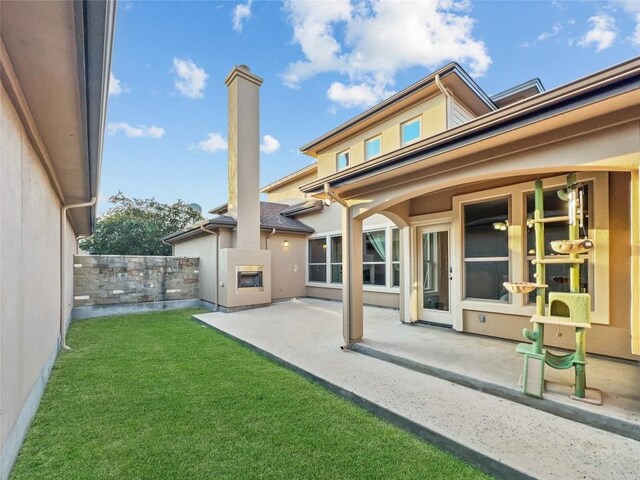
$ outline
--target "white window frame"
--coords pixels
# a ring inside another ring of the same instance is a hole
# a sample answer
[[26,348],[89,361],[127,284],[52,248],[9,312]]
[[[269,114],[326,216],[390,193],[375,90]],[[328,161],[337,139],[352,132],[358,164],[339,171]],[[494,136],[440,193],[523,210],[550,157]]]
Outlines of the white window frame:
[[[350,165],[350,149],[347,149],[336,153],[335,160],[336,171],[341,171],[349,167]],[[345,154],[347,162],[345,166],[341,168],[340,168],[338,160],[341,155]]]
[[[403,122],[400,125],[400,144],[402,147],[411,144],[420,140],[423,138],[423,128],[422,115],[418,116]],[[415,122],[419,122],[419,134],[417,138],[404,142],[404,138],[403,130],[406,125],[414,123]]]
[[[466,290],[466,263],[501,262],[507,261],[509,276],[511,279],[511,259],[509,254],[510,248],[508,237],[507,252],[507,256],[495,257],[471,257],[467,258],[465,255],[465,238],[464,240],[465,228],[464,207],[470,205],[475,205],[493,201],[506,200],[507,204],[507,216],[506,221],[509,226],[511,223],[512,210],[511,203],[511,195],[504,195],[495,197],[487,198],[476,201],[470,201],[462,203],[461,222],[460,231],[462,238],[462,245],[461,256],[463,263],[460,276],[463,282],[461,286],[462,299],[481,302],[487,302],[503,304],[511,304],[513,295],[509,294],[507,302],[497,299],[484,299],[473,297],[467,297]],[[506,231],[504,235],[509,235]]]
[[[591,322],[598,324],[609,324],[609,203],[608,172],[579,172],[575,175],[578,182],[593,182],[593,195],[590,201],[593,208],[589,225],[588,237],[594,241],[594,247],[592,251],[592,289],[594,293],[592,303]],[[509,245],[510,268],[509,272],[510,280],[514,282],[527,281],[526,256],[526,213],[525,194],[533,190],[533,181],[510,186],[497,188],[453,197],[453,248],[462,253],[464,247],[462,231],[464,230],[462,208],[464,204],[510,196],[510,224],[507,230]],[[527,302],[526,295],[511,294],[511,303],[491,301],[464,299],[463,295],[464,279],[462,274],[458,283],[458,299],[460,311],[469,310],[494,313],[499,313],[517,316],[530,316],[535,314],[535,306]],[[566,174],[544,179],[544,188],[566,188]],[[456,262],[458,271],[463,272],[464,262],[460,254]]]
[[400,284],[394,286],[393,281],[394,264],[395,266],[397,264],[400,271],[400,281],[402,276],[401,268],[401,264],[400,251],[398,260],[393,260],[393,232],[396,231],[398,232],[399,247],[402,241],[400,228],[394,226],[390,227],[390,244],[391,266],[390,271],[389,286],[392,288],[400,288]]
[[[382,155],[382,136],[383,135],[379,134],[377,135],[372,137],[365,140],[364,145],[364,149],[365,161],[367,161],[378,157]],[[379,140],[380,144],[380,148],[379,152],[375,155],[371,156],[368,156],[367,150],[367,146],[369,142],[373,141],[375,140]]]
[[[333,230],[308,237],[305,258],[305,286],[335,289],[342,289],[342,283],[331,283],[331,245],[330,241],[331,237],[343,235],[341,230]],[[391,257],[392,253],[391,238],[391,232],[392,228],[398,228],[393,225],[386,223],[382,224],[378,223],[374,225],[368,225],[363,230],[363,234],[367,232],[385,230],[385,246],[386,258],[385,262],[386,267],[385,272],[386,282],[385,286],[375,285],[363,284],[363,291],[386,293],[400,293],[400,287],[392,287],[392,266]],[[326,254],[327,265],[326,274],[325,282],[309,281],[309,252],[308,241],[317,239],[324,239],[327,245]]]
[[[363,240],[363,257],[364,255],[364,251],[365,235],[373,233],[383,232],[385,244],[384,243],[385,259],[382,261],[368,261],[362,260],[363,270],[366,266],[371,265],[384,265],[385,277],[385,281],[384,285],[373,284],[369,283],[365,284],[363,281],[363,286],[365,285],[375,287],[388,287],[390,283],[389,278],[389,270],[388,265],[390,262],[389,256],[388,239],[388,229],[382,228],[376,229],[368,229],[362,233]],[[374,269],[375,272],[375,266]]]
[[328,240],[327,245],[329,264],[329,269],[327,277],[327,283],[334,285],[342,285],[342,275],[340,282],[332,282],[332,270],[334,265],[338,265],[342,266],[344,262],[333,262],[332,257],[333,252],[333,248],[332,239],[334,238],[341,237],[342,239],[342,234],[327,235]]
[[305,269],[306,271],[306,283],[312,285],[323,285],[325,282],[311,281],[309,277],[310,269],[309,267],[313,265],[323,265],[323,263],[310,263],[310,242],[313,240],[324,240],[324,244],[326,245],[325,252],[325,281],[329,278],[328,274],[329,266],[329,258],[328,253],[330,248],[327,242],[326,236],[314,236],[308,238],[306,244],[306,259],[305,257],[306,265]]

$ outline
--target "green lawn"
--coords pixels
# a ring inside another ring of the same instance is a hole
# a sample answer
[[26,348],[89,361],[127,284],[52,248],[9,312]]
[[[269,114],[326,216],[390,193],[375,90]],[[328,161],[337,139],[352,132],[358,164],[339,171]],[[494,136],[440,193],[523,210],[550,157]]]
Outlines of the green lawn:
[[195,309],[82,321],[71,325],[67,342],[74,350],[60,354],[40,406],[10,479],[162,479],[321,478],[325,479],[386,478],[488,478],[473,467],[387,423],[300,376],[276,364],[190,319]]

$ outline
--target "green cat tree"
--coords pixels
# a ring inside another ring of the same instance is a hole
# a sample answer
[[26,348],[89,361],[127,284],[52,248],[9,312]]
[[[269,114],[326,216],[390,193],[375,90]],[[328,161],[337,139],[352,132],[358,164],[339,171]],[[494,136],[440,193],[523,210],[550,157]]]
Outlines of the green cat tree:
[[[544,369],[546,365],[556,369],[567,369],[574,368],[575,378],[571,399],[600,405],[603,398],[598,390],[586,388],[586,332],[591,326],[590,321],[591,299],[589,294],[580,292],[580,279],[579,268],[584,259],[579,256],[594,246],[590,239],[579,239],[579,231],[583,221],[582,195],[574,173],[567,176],[567,189],[558,193],[561,198],[568,202],[568,216],[544,217],[543,192],[543,183],[540,179],[535,182],[535,213],[531,221],[535,229],[535,260],[531,261],[536,266],[535,283],[516,283],[506,282],[505,287],[513,293],[526,294],[536,289],[536,314],[531,317],[532,329],[523,329],[523,336],[533,343],[520,343],[515,350],[524,356],[524,365],[522,379],[522,390],[526,394],[542,398],[544,391]],[[575,351],[564,355],[556,355],[544,348],[544,329],[548,325],[575,327]],[[549,307],[547,312],[545,298],[545,269],[547,264],[568,264],[570,273],[569,284],[569,292],[549,292]],[[561,222],[568,224],[568,240],[552,242],[552,249],[559,255],[545,256],[544,228],[546,223]]]

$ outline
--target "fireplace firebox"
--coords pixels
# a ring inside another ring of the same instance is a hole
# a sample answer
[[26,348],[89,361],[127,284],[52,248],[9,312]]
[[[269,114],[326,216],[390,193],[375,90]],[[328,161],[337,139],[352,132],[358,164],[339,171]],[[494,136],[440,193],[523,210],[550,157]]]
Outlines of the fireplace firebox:
[[263,266],[236,266],[237,282],[237,289],[238,293],[261,292],[263,291]]

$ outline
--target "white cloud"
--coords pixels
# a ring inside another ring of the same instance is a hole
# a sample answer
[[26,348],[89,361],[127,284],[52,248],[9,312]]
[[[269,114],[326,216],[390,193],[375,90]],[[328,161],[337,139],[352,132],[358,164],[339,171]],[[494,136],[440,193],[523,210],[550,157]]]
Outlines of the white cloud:
[[615,0],[611,2],[614,9],[620,7],[627,13],[633,16],[636,23],[634,32],[631,34],[630,39],[632,43],[637,46],[640,46],[640,3],[636,0]]
[[605,14],[591,16],[588,21],[592,25],[592,29],[587,32],[579,41],[578,46],[587,47],[593,44],[596,44],[596,51],[599,52],[608,48],[612,45],[617,35],[615,24],[615,20],[612,16]]
[[252,0],[248,0],[246,4],[237,4],[233,11],[233,19],[232,21],[233,25],[233,29],[239,32],[242,32],[243,26],[243,20],[251,18]]
[[339,82],[333,82],[327,92],[327,97],[335,103],[347,108],[356,107],[369,107],[379,102],[383,99],[388,97],[394,93],[386,90],[383,85],[354,84],[347,86]]
[[268,135],[264,135],[263,140],[260,146],[260,151],[266,154],[270,154],[276,152],[280,147],[280,143],[277,139],[272,136],[267,134]]
[[198,142],[197,147],[201,150],[210,153],[215,153],[219,151],[227,150],[228,146],[227,140],[218,133],[214,132],[207,135],[207,139]]
[[203,97],[208,77],[208,75],[203,68],[199,67],[191,61],[186,59],[173,58],[174,71],[178,77],[174,83],[177,89],[184,95],[189,98],[196,99]]
[[112,122],[107,125],[107,135],[114,135],[121,131],[129,138],[140,138],[144,137],[155,138],[161,138],[165,133],[165,129],[154,125],[148,126],[141,125],[133,126],[126,122]]
[[124,92],[130,92],[129,88],[125,85],[110,72],[108,91],[108,96],[114,96],[119,95]]
[[[285,85],[294,88],[307,79],[322,72],[335,72],[348,76],[348,82],[335,82],[326,94],[342,106],[360,106],[370,104],[373,98],[380,100],[393,85],[397,71],[417,66],[431,69],[452,60],[467,64],[475,76],[485,74],[492,62],[483,42],[474,38],[472,33],[474,20],[468,16],[469,2],[452,0],[431,0],[392,2],[377,0],[366,2],[339,0],[328,2],[313,2],[288,0],[285,5],[293,30],[293,40],[300,45],[305,58],[290,64],[282,76]],[[348,94],[357,95],[353,100]]]
[[550,38],[554,37],[558,35],[562,29],[562,27],[560,23],[556,23],[553,27],[551,31],[549,32],[546,31],[541,33],[537,38],[538,41],[544,41]]

